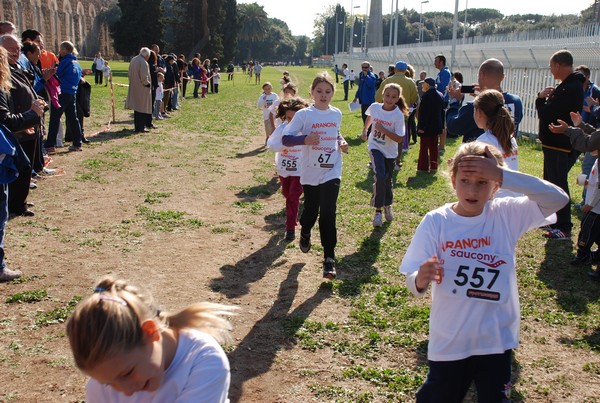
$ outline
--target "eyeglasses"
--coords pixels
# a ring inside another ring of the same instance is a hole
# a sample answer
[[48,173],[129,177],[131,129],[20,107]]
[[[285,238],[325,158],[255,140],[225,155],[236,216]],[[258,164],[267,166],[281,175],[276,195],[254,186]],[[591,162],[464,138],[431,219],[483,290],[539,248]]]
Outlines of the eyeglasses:
[[370,67],[368,66],[361,66],[362,69],[367,69]]

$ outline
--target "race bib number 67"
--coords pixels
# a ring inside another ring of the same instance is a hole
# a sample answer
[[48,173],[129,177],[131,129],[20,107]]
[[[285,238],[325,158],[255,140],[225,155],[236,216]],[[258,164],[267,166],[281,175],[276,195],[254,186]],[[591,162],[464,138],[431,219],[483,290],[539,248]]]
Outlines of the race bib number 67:
[[509,256],[503,256],[491,253],[484,253],[468,251],[450,251],[460,256],[444,256],[444,276],[441,284],[437,285],[445,295],[465,299],[474,299],[497,303],[506,303],[510,290],[509,280],[511,272],[515,270],[511,263],[513,259]]

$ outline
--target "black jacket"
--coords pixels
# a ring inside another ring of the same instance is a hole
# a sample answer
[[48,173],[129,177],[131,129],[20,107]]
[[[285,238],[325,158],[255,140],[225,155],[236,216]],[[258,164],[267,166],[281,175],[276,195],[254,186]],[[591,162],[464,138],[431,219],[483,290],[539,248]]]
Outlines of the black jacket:
[[584,92],[583,87],[584,75],[578,72],[573,72],[567,78],[556,87],[552,96],[546,99],[537,97],[535,104],[539,120],[539,138],[543,146],[568,152],[572,152],[572,147],[568,137],[554,134],[550,131],[548,127],[550,123],[556,123],[559,118],[571,126],[572,122],[570,116],[570,112],[578,112],[582,110]]

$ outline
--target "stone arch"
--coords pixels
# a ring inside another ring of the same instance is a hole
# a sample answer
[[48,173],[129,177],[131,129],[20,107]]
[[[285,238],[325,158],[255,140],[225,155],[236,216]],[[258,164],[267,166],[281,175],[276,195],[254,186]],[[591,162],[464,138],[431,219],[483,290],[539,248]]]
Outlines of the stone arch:
[[64,22],[65,26],[64,29],[64,33],[65,37],[64,40],[75,41],[75,37],[74,18],[72,9],[71,4],[68,0],[64,0],[63,6]]
[[50,49],[57,50],[61,36],[60,34],[61,30],[57,0],[48,0],[48,7],[50,11],[50,22],[51,30],[46,40],[46,46]]
[[85,42],[86,24],[84,7],[81,2],[78,2],[76,8],[76,13],[75,17],[76,25],[76,36],[74,39],[76,46],[80,50],[84,46]]
[[33,25],[35,29],[41,32],[43,32],[43,17],[41,0],[33,0]]

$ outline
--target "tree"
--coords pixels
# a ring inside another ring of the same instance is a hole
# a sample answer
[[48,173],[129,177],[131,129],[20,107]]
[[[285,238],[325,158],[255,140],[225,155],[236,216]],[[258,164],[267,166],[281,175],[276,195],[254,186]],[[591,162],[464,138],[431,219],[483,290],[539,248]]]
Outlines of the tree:
[[255,43],[264,40],[266,36],[268,28],[268,17],[262,6],[260,6],[256,3],[252,3],[250,4],[240,4],[238,7],[238,13],[241,25],[241,28],[239,34],[240,39],[247,42],[248,46],[248,60],[251,60],[253,47]]
[[237,4],[236,0],[224,0],[222,5],[224,13],[224,21],[222,25],[223,47],[223,62],[226,63],[235,59],[238,39],[239,21],[237,10]]
[[[161,0],[118,0],[118,6],[121,11],[121,18],[109,27],[116,51],[123,56],[132,56],[138,54],[141,47],[149,47],[152,43],[162,44],[162,38],[164,33],[163,16],[163,10],[161,4]],[[147,28],[152,26],[152,30]]]

